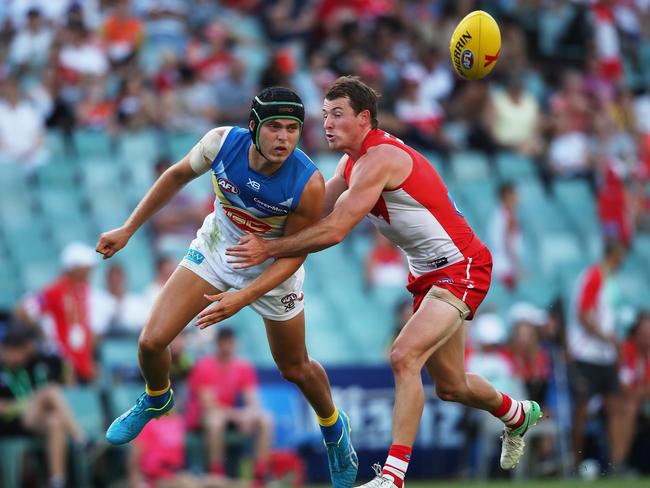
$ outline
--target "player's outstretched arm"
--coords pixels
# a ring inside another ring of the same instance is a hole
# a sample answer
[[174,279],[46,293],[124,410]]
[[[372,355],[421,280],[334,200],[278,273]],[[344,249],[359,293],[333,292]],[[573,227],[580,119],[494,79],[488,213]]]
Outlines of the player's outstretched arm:
[[[206,309],[198,315],[197,326],[203,328],[223,320],[233,315],[285,281],[296,272],[306,259],[306,254],[301,256],[281,258],[276,260],[246,287],[240,290],[225,292],[217,295],[205,296],[208,300],[219,303]],[[285,228],[285,235],[292,235],[314,223],[319,220],[322,210],[325,190],[323,176],[318,172],[314,172],[304,189],[297,208],[288,216]]]
[[293,235],[273,240],[265,240],[253,235],[244,236],[238,245],[227,249],[226,253],[234,258],[230,260],[240,269],[256,265],[271,257],[277,258],[300,255],[325,249],[341,242],[350,231],[373,208],[391,177],[394,160],[385,157],[382,151],[372,150],[357,161],[351,175],[349,188],[341,194],[330,214],[315,224]]
[[162,207],[189,182],[210,169],[210,165],[220,147],[222,138],[225,128],[218,128],[210,131],[195,145],[189,153],[178,162],[170,167],[160,176],[135,208],[125,223],[120,227],[104,233],[100,237],[96,246],[96,251],[102,254],[104,259],[108,259],[125,246],[137,229]]

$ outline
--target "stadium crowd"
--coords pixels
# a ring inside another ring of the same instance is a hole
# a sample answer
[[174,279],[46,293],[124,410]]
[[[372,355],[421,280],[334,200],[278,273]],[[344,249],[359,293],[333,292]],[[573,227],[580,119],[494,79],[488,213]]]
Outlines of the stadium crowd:
[[[520,303],[505,310],[487,306],[476,322],[467,356],[471,369],[541,402],[552,423],[571,429],[575,466],[589,458],[603,458],[602,470],[614,475],[649,469],[641,454],[650,442],[650,299],[645,288],[625,315],[612,307],[610,282],[627,257],[633,254],[650,284],[650,2],[646,0],[303,0],[8,0],[0,3],[0,175],[7,168],[20,167],[30,188],[40,188],[39,170],[63,164],[60,158],[84,158],[76,134],[92,132],[106,135],[110,154],[118,154],[125,135],[154,132],[158,151],[155,170],[159,175],[170,164],[167,137],[181,132],[200,135],[215,125],[246,125],[252,96],[263,86],[281,85],[293,88],[306,102],[306,118],[301,147],[310,155],[327,151],[320,115],[324,89],[341,74],[356,74],[381,92],[380,126],[420,150],[436,155],[441,172],[459,174],[452,162],[458,151],[479,154],[491,175],[503,172],[498,160],[503,153],[527,163],[544,196],[552,194],[559,181],[581,181],[598,216],[598,231],[589,237],[598,252],[566,278],[571,291],[560,290],[545,309]],[[133,342],[158,292],[176,264],[163,250],[187,244],[211,206],[211,199],[193,200],[180,195],[154,219],[147,243],[156,259],[156,276],[146,289],[131,291],[126,283],[132,270],[118,262],[110,267],[99,290],[90,281],[98,261],[92,249],[79,243],[64,243],[57,280],[40,289],[20,289],[21,296],[5,306],[0,334],[0,439],[26,434],[45,437],[50,487],[65,486],[68,452],[84,452],[95,460],[104,456],[101,437],[90,438],[75,421],[59,386],[86,385],[108,387],[99,350],[102,342],[124,338]],[[499,180],[499,203],[489,215],[473,210],[494,257],[493,285],[513,298],[538,270],[530,268],[523,230],[537,214],[520,211],[527,189],[506,177]],[[458,20],[476,7],[492,12],[501,27],[502,47],[498,63],[487,80],[468,82],[455,76],[448,58],[448,40]],[[134,487],[146,477],[176,476],[183,486],[223,486],[232,482],[223,476],[219,437],[224,435],[226,419],[216,413],[204,419],[211,447],[208,474],[201,479],[181,473],[183,450],[172,461],[133,454],[130,476]],[[399,253],[379,236],[374,236],[362,266],[366,288],[402,286],[406,272]],[[184,350],[212,350],[205,339],[190,333],[174,356],[178,382],[193,384],[193,369],[214,358],[188,358]],[[543,430],[535,450],[539,475],[562,475],[561,463],[552,461],[559,448],[556,430]],[[258,452],[268,450],[269,420],[252,397],[255,416],[239,422],[259,435]],[[562,419],[557,383],[567,383],[573,413]],[[262,485],[272,470],[256,458],[255,480]],[[5,223],[0,220],[0,252],[11,257]],[[165,421],[181,438],[187,426],[176,417]],[[160,434],[151,431],[141,444],[160,445]],[[396,331],[403,324],[404,304],[396,304]],[[172,463],[177,472],[159,472],[156,463]],[[283,474],[282,453],[273,453],[278,469]],[[255,386],[254,371],[241,381]],[[64,150],[53,152],[53,140]]]

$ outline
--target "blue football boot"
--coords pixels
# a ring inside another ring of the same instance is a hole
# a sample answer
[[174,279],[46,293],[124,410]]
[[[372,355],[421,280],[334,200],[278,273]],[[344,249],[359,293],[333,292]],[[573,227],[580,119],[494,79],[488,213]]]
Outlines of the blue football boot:
[[351,488],[355,482],[358,468],[358,460],[357,455],[352,445],[350,437],[351,430],[350,426],[349,419],[345,413],[340,411],[343,427],[341,435],[338,442],[325,443],[328,457],[330,474],[333,488]]
[[159,407],[153,406],[148,395],[144,393],[138,398],[135,405],[112,422],[106,433],[106,439],[112,444],[118,445],[128,443],[138,436],[144,427],[150,420],[159,418],[163,415],[168,415],[175,403],[174,392],[170,388],[170,393],[165,404]]

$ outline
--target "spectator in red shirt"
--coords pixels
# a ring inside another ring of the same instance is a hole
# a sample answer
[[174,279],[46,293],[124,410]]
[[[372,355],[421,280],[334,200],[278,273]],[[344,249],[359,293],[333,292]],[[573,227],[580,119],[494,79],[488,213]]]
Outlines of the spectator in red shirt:
[[626,341],[622,344],[619,365],[619,377],[621,388],[617,410],[617,428],[619,432],[618,441],[611,446],[612,456],[612,464],[619,469],[624,466],[635,438],[637,421],[639,417],[640,407],[646,402],[650,401],[650,312],[646,311],[640,314]]
[[266,476],[271,441],[272,421],[270,417],[262,408],[259,401],[257,376],[254,367],[246,361],[236,356],[236,341],[233,329],[221,326],[216,337],[217,348],[215,356],[207,356],[199,360],[191,370],[188,381],[188,402],[186,415],[189,427],[193,429],[202,427],[207,438],[210,474],[220,475],[224,474],[224,431],[232,424],[243,433],[255,435],[256,439],[254,458],[254,478],[257,483],[263,483]]
[[65,246],[61,258],[63,270],[58,279],[41,291],[29,296],[19,305],[16,313],[20,319],[35,326],[43,325],[46,338],[52,341],[61,357],[71,368],[74,382],[89,383],[96,378],[96,367],[94,357],[94,336],[91,327],[91,318],[90,303],[91,289],[89,281],[92,269],[97,261],[97,255],[92,248],[77,241]]

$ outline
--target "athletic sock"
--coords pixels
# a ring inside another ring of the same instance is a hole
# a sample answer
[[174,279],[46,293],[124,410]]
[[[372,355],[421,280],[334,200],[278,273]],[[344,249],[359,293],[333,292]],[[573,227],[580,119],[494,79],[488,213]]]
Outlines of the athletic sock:
[[392,444],[390,448],[387,459],[382,469],[382,477],[387,477],[392,479],[393,484],[400,488],[402,488],[404,483],[404,478],[411,458],[412,448],[408,446]]
[[157,408],[164,406],[167,402],[171,393],[171,384],[169,381],[167,387],[161,390],[152,390],[146,385],[145,389],[147,396],[147,400],[149,404]]
[[521,426],[525,419],[525,415],[522,402],[513,399],[504,393],[501,393],[502,399],[501,405],[496,410],[492,412],[492,415],[498,418],[510,429],[515,429]]
[[343,428],[343,422],[341,417],[337,408],[335,406],[334,413],[328,418],[317,417],[322,434],[326,443],[338,443],[341,439]]

